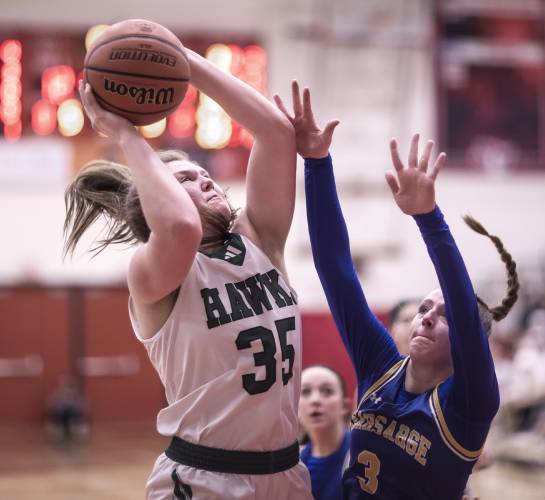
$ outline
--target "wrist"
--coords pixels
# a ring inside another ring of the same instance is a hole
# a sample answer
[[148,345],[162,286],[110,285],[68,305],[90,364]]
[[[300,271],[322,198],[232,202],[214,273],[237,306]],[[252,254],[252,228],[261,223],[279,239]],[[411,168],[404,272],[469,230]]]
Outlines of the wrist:
[[317,152],[312,154],[300,155],[302,156],[304,160],[322,160],[327,159],[330,155],[329,151],[326,151],[325,154],[322,152]]
[[321,158],[305,157],[304,160],[305,167],[312,167],[329,166],[327,165],[332,166],[332,159],[329,153],[327,156]]
[[123,148],[129,144],[132,143],[139,138],[142,138],[141,134],[136,130],[136,128],[132,126],[123,127],[120,131],[118,135],[118,141],[119,145]]

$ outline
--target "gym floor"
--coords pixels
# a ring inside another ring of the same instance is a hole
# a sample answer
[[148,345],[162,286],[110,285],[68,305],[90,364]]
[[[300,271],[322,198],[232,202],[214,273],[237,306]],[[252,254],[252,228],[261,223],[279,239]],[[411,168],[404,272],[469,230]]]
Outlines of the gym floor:
[[[121,428],[95,429],[87,443],[81,445],[60,446],[47,442],[41,429],[0,429],[0,499],[5,500],[103,500],[128,500],[143,499],[145,483],[157,456],[167,444],[166,440],[156,434],[152,426],[125,426]],[[499,498],[523,500],[543,500],[545,488],[545,471],[497,462],[487,469],[474,474],[471,481],[473,495],[482,500],[495,500]]]

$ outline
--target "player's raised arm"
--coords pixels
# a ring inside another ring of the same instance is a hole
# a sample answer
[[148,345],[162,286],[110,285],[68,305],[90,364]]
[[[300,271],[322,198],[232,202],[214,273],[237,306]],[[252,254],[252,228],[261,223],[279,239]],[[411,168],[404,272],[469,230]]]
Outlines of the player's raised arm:
[[214,65],[189,49],[192,83],[201,91],[220,104],[227,113],[255,137],[248,165],[246,190],[247,200],[246,206],[239,218],[239,224],[249,223],[259,244],[275,265],[283,267],[283,249],[292,220],[295,198],[295,165],[296,157],[293,127],[278,109],[266,98],[254,89],[235,77],[222,71]]
[[374,315],[369,307],[353,265],[351,256],[348,232],[337,194],[332,162],[329,150],[335,128],[339,124],[339,120],[330,120],[322,130],[316,122],[311,104],[310,90],[306,87],[301,98],[298,82],[294,81],[292,85],[292,96],[293,114],[289,113],[279,96],[275,96],[276,104],[294,126],[298,153],[305,158],[305,191],[308,225],[314,263],[339,332],[356,369],[360,391],[367,386],[376,369],[392,364],[400,358],[389,335]]
[[[452,395],[457,406],[458,414],[473,420],[485,420],[492,417],[497,410],[498,400],[497,386],[491,354],[478,310],[476,296],[462,257],[441,212],[435,203],[435,181],[446,160],[445,154],[441,153],[432,167],[428,168],[433,142],[428,140],[422,155],[418,157],[418,133],[412,139],[409,157],[406,165],[400,160],[396,140],[391,140],[391,155],[396,174],[387,171],[386,177],[396,203],[404,213],[414,216],[421,232],[437,274],[441,289],[430,293],[421,303],[418,314],[413,322],[410,343],[411,362],[408,367],[407,382],[412,390],[429,389],[432,379],[437,383],[451,376],[454,382]],[[422,377],[423,368],[428,372],[429,377]]]
[[[149,230],[143,245],[138,248],[133,257],[129,269],[128,281],[131,294],[136,301],[150,304],[159,301],[178,287],[183,280],[197,252],[202,236],[201,221],[195,205],[184,188],[145,140],[128,121],[101,108],[96,101],[89,85],[81,83],[80,93],[86,112],[94,128],[118,144],[124,152],[130,172],[129,182],[134,184],[143,214],[143,219]],[[74,190],[79,184],[73,184]]]

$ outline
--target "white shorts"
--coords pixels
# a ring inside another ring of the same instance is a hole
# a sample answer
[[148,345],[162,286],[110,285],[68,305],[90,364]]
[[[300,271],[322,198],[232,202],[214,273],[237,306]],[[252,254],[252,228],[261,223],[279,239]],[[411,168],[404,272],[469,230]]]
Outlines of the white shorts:
[[179,464],[171,460],[163,453],[158,458],[146,485],[146,500],[225,500],[229,499],[246,500],[312,500],[310,477],[306,466],[301,462],[290,469],[278,473],[262,475],[247,475],[213,472],[194,468]]

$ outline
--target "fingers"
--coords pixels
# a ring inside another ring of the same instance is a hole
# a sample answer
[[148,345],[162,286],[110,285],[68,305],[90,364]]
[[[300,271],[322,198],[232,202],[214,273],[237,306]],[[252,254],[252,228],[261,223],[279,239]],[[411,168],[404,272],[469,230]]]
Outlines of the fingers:
[[305,115],[308,114],[312,114],[311,100],[310,96],[310,92],[309,88],[305,87],[303,91],[303,112]]
[[434,145],[433,141],[429,140],[426,144],[424,152],[421,157],[418,163],[418,167],[417,167],[420,171],[425,172],[427,171],[429,159]]
[[98,103],[96,99],[90,84],[87,83],[85,87],[85,92],[86,102],[92,109],[96,111],[98,109],[102,110],[103,109]]
[[390,149],[392,162],[396,171],[398,172],[402,170],[404,168],[403,164],[400,159],[398,149],[397,143],[396,139],[392,138],[390,142]]
[[332,138],[332,136],[336,127],[339,125],[340,121],[338,120],[333,120],[329,122],[328,122],[324,129],[323,133],[327,142],[331,144]]
[[419,134],[417,133],[415,134],[414,134],[411,140],[410,150],[409,155],[408,166],[411,167],[415,168],[417,166],[418,156],[418,150]]
[[385,178],[389,187],[391,191],[394,196],[399,192],[399,185],[395,175],[392,171],[389,171],[385,172]]
[[440,171],[445,164],[446,162],[447,157],[446,153],[442,152],[438,157],[429,174],[429,177],[435,181]]
[[275,94],[274,94],[273,98],[276,105],[281,112],[286,116],[289,121],[293,124],[295,118],[291,116],[287,110],[282,100],[279,95]]
[[92,91],[90,85],[82,79],[79,84],[79,92],[81,101],[84,109],[88,117],[92,125],[96,116],[94,105],[96,105],[96,101],[92,95]]
[[310,126],[314,128],[318,128],[313,113],[311,103],[310,90],[306,86],[303,91],[303,111],[302,118],[308,120]]
[[292,80],[292,98],[294,114],[295,119],[303,114],[303,106],[301,100],[300,92],[299,87],[297,80]]

